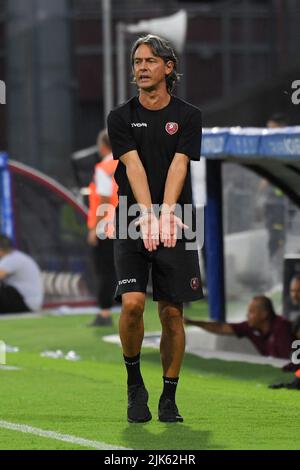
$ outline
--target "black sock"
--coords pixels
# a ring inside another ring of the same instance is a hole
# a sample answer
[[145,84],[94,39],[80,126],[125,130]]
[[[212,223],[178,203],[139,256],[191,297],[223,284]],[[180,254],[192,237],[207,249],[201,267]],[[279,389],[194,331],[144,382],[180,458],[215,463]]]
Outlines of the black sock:
[[176,390],[179,378],[170,378],[163,376],[163,388],[162,397],[170,399],[171,401],[175,401],[175,398]]
[[128,377],[127,382],[128,386],[133,385],[141,384],[142,385],[144,384],[140,369],[140,354],[137,355],[133,357],[127,357],[123,355],[127,371]]

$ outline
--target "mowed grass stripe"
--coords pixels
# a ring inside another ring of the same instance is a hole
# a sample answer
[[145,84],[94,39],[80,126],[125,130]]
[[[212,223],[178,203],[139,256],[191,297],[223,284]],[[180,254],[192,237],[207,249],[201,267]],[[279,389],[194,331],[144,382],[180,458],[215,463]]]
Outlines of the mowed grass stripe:
[[[94,329],[87,327],[88,317],[49,317],[25,320],[0,322],[1,337],[6,343],[21,347],[19,354],[8,354],[8,364],[22,368],[18,371],[0,371],[1,390],[3,407],[0,418],[6,422],[21,423],[44,430],[55,430],[61,434],[80,436],[85,439],[133,449],[190,449],[300,449],[300,433],[298,425],[300,414],[299,392],[286,390],[273,391],[267,388],[268,384],[291,379],[290,375],[268,366],[226,362],[218,360],[206,360],[186,354],[178,388],[177,400],[180,411],[185,419],[184,423],[166,425],[157,421],[157,406],[162,387],[162,375],[159,352],[143,347],[142,368],[145,382],[150,394],[149,406],[153,414],[153,420],[145,425],[129,425],[126,419],[126,372],[122,359],[122,349],[118,346],[104,343],[101,336],[117,332],[118,316],[114,316],[114,327]],[[71,444],[0,428],[0,436],[4,436],[5,442],[0,441],[0,447],[9,448],[10,438],[13,448],[29,446],[32,439],[32,448],[68,448]],[[46,349],[74,350],[82,356],[82,361],[73,363],[63,360],[54,360],[40,357],[40,352]],[[145,316],[148,331],[159,329],[155,305],[149,304]]]

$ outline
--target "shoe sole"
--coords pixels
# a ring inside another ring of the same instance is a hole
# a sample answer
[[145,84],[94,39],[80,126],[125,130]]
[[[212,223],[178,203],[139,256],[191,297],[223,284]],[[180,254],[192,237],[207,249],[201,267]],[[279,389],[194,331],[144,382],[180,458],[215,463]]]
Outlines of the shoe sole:
[[183,422],[184,421],[183,418],[167,419],[163,419],[159,417],[158,419],[160,422],[169,423]]
[[144,423],[150,421],[152,419],[152,415],[150,414],[148,417],[139,419],[137,420],[135,420],[128,418],[127,419],[129,423]]

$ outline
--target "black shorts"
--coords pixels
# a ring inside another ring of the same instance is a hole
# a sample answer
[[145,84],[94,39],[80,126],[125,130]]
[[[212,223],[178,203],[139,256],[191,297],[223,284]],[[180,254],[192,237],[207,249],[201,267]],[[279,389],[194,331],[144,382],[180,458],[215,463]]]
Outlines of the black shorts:
[[116,279],[113,256],[113,240],[108,238],[102,240],[98,239],[96,246],[92,247],[92,250],[97,278],[98,289],[97,290],[98,304],[101,309],[110,309],[114,303],[114,296],[116,285]]
[[166,248],[160,244],[156,251],[150,252],[145,249],[142,239],[135,240],[129,239],[116,239],[114,242],[114,255],[117,278],[118,283],[115,296],[116,300],[120,300],[120,296],[125,293],[132,292],[141,292],[146,293],[150,264],[152,266],[153,301],[167,301],[173,303],[179,303],[195,301],[203,298],[198,252],[194,250],[185,250],[185,242],[179,240],[174,248]]

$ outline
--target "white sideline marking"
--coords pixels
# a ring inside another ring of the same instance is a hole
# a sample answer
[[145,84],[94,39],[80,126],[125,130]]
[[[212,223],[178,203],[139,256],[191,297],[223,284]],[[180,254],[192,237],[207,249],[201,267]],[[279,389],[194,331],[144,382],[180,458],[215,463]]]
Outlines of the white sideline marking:
[[0,420],[0,428],[22,432],[26,434],[32,434],[40,437],[44,437],[79,445],[84,447],[88,447],[93,448],[100,450],[131,450],[124,447],[111,445],[100,441],[95,441],[77,437],[70,435],[62,434],[52,431],[47,431],[37,428],[26,425],[17,424]]
[[11,371],[22,370],[18,367],[10,366],[3,365],[0,365],[0,370],[4,370]]

